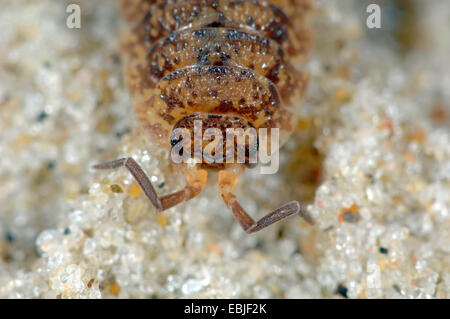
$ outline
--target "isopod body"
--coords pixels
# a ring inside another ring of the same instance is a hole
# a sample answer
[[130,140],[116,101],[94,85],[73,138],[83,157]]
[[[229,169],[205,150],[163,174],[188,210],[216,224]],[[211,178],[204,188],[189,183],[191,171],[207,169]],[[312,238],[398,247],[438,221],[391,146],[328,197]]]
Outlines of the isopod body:
[[[300,103],[307,86],[307,75],[294,67],[306,56],[311,44],[311,37],[306,25],[306,17],[310,7],[309,0],[122,0],[119,5],[127,26],[122,34],[122,59],[124,66],[124,75],[138,120],[159,147],[171,149],[182,139],[173,134],[178,129],[184,129],[192,133],[192,140],[183,140],[183,149],[190,143],[194,149],[195,124],[201,122],[201,134],[207,129],[215,128],[222,132],[231,129],[278,129],[280,140],[276,145],[282,145],[294,128],[296,119],[290,109]],[[127,158],[97,165],[101,169],[123,166],[128,168],[157,209],[164,210],[199,194],[206,184],[207,169],[219,169],[219,186],[222,198],[247,233],[255,232],[285,217],[298,212],[308,221],[313,222],[297,201],[293,201],[270,213],[258,221],[254,221],[241,206],[233,192],[234,185],[238,178],[236,167],[250,166],[249,159],[250,146],[245,146],[245,161],[241,163],[229,163],[226,149],[223,156],[198,160],[194,153],[188,153],[196,159],[193,165],[184,163],[188,185],[179,192],[159,197],[143,171],[133,159]],[[216,148],[208,154],[217,155]],[[256,147],[261,148],[256,135]]]

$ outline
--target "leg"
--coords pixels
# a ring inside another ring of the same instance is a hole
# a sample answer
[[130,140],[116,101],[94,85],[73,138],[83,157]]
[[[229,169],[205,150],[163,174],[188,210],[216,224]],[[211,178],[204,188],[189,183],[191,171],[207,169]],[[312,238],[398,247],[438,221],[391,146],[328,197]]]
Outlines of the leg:
[[183,190],[161,197],[161,202],[164,210],[172,207],[180,203],[180,202],[189,200],[195,197],[201,193],[206,185],[207,179],[207,172],[204,170],[186,170],[185,173],[188,184]]
[[313,220],[307,212],[301,208],[300,204],[296,201],[290,202],[268,214],[256,222],[252,218],[242,207],[233,193],[233,189],[239,177],[234,172],[221,171],[219,173],[219,186],[222,198],[226,204],[232,211],[235,217],[246,233],[251,233],[256,232],[282,219],[298,212],[309,224],[314,224]]
[[130,158],[124,158],[109,162],[99,164],[92,166],[96,169],[113,169],[125,166],[133,176],[145,194],[149,199],[155,208],[159,211],[163,211],[176,205],[183,201],[188,200],[200,194],[206,184],[207,174],[205,170],[198,170],[186,171],[186,177],[189,184],[182,190],[159,198],[156,192],[148,177],[139,165],[133,158],[129,157]]

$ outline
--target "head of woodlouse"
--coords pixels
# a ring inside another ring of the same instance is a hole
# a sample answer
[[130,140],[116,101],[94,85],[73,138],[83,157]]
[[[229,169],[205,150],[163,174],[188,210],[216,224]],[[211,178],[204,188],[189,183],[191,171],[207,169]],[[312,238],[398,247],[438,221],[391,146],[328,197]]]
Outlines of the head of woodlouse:
[[182,162],[186,163],[191,162],[199,163],[202,167],[223,169],[227,164],[239,163],[251,168],[256,165],[259,146],[258,134],[253,124],[249,121],[239,116],[228,114],[194,113],[180,119],[174,126],[171,136],[171,142],[172,148],[171,157],[174,162],[178,163]]

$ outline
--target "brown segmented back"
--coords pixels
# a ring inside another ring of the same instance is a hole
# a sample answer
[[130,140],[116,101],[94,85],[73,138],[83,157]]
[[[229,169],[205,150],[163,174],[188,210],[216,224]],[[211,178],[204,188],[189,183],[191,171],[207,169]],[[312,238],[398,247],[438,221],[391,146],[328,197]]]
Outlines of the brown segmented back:
[[170,148],[170,134],[175,124],[185,117],[195,113],[238,115],[253,124],[255,128],[280,128],[281,144],[294,128],[295,118],[289,111],[291,106],[299,104],[307,85],[307,75],[293,67],[299,59],[306,55],[311,45],[310,35],[305,25],[305,17],[310,8],[309,0],[165,0],[121,0],[121,12],[130,27],[124,32],[122,52],[126,80],[138,118],[143,126],[149,129],[156,141],[163,147]]
[[[291,111],[293,105],[299,104],[307,86],[307,76],[292,66],[305,56],[310,46],[310,38],[305,26],[305,16],[309,9],[309,0],[121,0],[122,15],[128,22],[128,27],[123,36],[122,53],[126,80],[137,116],[142,124],[161,147],[172,148],[171,157],[174,162],[188,164],[183,166],[187,184],[183,189],[160,197],[145,172],[133,158],[129,157],[95,165],[95,169],[111,169],[126,167],[136,180],[146,196],[157,210],[163,211],[199,195],[206,186],[208,172],[204,168],[218,169],[218,184],[221,197],[246,233],[254,233],[280,220],[297,213],[312,225],[313,220],[297,201],[292,201],[274,210],[258,220],[254,220],[237,200],[234,188],[244,167],[254,167],[257,161],[253,155],[258,151],[260,156],[270,150],[275,156],[273,146],[277,141],[270,138],[265,141],[264,129],[280,128],[279,147],[294,129],[295,119]],[[228,140],[229,128],[238,133]],[[178,153],[185,159],[180,162],[172,156]],[[247,132],[252,132],[248,144],[245,140]],[[210,131],[218,132],[213,140]]]

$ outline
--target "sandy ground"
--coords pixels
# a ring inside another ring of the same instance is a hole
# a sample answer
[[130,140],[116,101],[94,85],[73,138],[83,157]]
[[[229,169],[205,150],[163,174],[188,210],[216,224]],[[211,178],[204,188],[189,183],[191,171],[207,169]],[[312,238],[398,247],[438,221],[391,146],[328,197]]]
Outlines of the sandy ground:
[[314,51],[302,67],[310,73],[311,82],[305,102],[295,108],[301,119],[297,130],[281,154],[281,169],[276,175],[264,176],[253,170],[247,171],[238,186],[238,197],[253,216],[260,216],[288,200],[296,199],[304,203],[317,222],[313,228],[295,216],[250,237],[245,234],[221,200],[213,176],[205,194],[159,215],[141,193],[127,171],[95,172],[88,168],[95,162],[131,155],[142,165],[162,195],[184,186],[184,177],[169,163],[167,152],[155,146],[137,124],[122,77],[118,35],[119,19],[113,0],[81,1],[82,25],[80,30],[66,28],[66,2],[51,0],[2,0],[0,13],[0,255],[0,297],[19,298],[146,298],[213,297],[236,298],[450,298],[450,59],[450,3],[446,1],[413,1],[411,5],[402,6],[402,1],[383,2],[382,30],[368,30],[365,21],[367,15],[364,1],[341,0],[317,1],[310,21],[315,40]]

